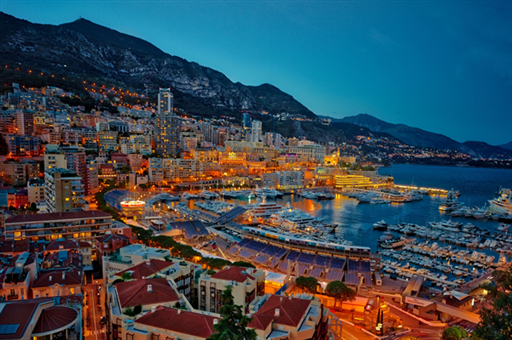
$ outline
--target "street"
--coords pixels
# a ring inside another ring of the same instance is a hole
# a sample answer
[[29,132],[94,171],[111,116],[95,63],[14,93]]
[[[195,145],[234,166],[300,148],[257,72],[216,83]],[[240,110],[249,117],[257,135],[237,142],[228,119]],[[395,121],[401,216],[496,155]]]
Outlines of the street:
[[85,329],[84,334],[86,340],[103,340],[107,338],[105,332],[106,330],[105,325],[101,325],[100,322],[103,315],[101,304],[101,301],[103,301],[103,292],[100,291],[100,295],[98,296],[98,285],[92,283],[84,286],[84,292],[86,295],[87,306],[86,306],[84,315],[85,323],[84,321]]

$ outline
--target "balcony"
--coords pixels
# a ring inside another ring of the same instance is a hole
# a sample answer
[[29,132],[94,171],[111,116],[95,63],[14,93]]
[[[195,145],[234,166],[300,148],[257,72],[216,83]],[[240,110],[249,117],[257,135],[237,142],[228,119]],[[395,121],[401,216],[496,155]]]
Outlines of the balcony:
[[17,294],[12,294],[14,295],[9,295],[7,296],[7,300],[17,300],[19,299],[19,295]]

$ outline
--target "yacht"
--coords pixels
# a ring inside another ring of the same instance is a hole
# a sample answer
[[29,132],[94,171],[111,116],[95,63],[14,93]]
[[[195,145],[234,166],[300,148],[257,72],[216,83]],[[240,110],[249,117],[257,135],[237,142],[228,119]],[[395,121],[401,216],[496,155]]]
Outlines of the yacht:
[[271,221],[277,224],[283,224],[290,227],[303,227],[307,225],[321,223],[323,220],[323,218],[317,218],[302,211],[298,209],[294,209],[290,206],[289,202],[286,207],[279,212],[278,212],[270,216]]
[[387,230],[388,226],[388,225],[384,220],[380,220],[382,221],[376,222],[377,223],[373,224],[373,228],[376,230]]
[[274,214],[278,213],[282,210],[282,206],[278,205],[274,202],[266,202],[266,196],[262,196],[261,202],[252,206],[250,210],[251,214],[257,217],[269,217]]
[[489,204],[490,204],[489,208],[492,212],[499,213],[503,213],[512,214],[512,190],[510,189],[500,189],[499,193],[499,197],[496,198],[492,200],[489,200]]

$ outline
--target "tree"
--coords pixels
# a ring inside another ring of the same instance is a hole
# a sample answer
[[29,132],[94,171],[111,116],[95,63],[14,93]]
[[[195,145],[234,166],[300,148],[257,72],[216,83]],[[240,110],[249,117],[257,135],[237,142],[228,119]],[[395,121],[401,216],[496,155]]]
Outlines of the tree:
[[499,269],[493,272],[494,282],[482,285],[481,288],[485,289],[488,293],[486,297],[489,300],[492,307],[489,309],[483,307],[480,313],[481,320],[472,334],[472,338],[484,340],[490,339],[495,340],[507,340],[512,339],[512,294],[509,293],[512,291],[512,267],[505,269]]
[[226,289],[222,292],[221,299],[223,304],[219,311],[222,317],[217,324],[214,325],[214,331],[217,333],[213,333],[207,340],[257,340],[257,335],[255,330],[247,327],[252,320],[252,318],[246,316],[242,309],[242,307],[234,304],[234,299],[232,293],[232,286],[226,286]]
[[131,279],[131,272],[128,271],[128,272],[123,273],[121,277],[122,280],[125,281],[130,281]]
[[317,292],[318,282],[316,278],[312,277],[307,277],[301,276],[296,279],[295,283],[297,287],[310,293],[313,294]]
[[465,338],[468,336],[468,332],[466,330],[459,326],[455,326],[447,328],[443,331],[442,336],[442,340],[460,340]]
[[248,268],[257,268],[254,265],[248,262],[242,261],[237,261],[233,263],[233,266],[236,266]]
[[340,307],[343,302],[348,300],[351,301],[355,299],[356,295],[355,291],[348,287],[343,283],[339,281],[332,281],[327,285],[326,290],[327,295],[334,298],[336,307],[336,301],[340,301]]

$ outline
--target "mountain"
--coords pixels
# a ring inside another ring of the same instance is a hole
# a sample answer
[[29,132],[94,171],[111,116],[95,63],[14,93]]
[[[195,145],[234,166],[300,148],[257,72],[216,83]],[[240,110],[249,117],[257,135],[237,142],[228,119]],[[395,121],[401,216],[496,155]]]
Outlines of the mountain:
[[511,142],[501,145],[499,145],[497,146],[507,150],[512,150],[512,141]]
[[[292,97],[272,85],[248,86],[232,82],[222,73],[164,52],[147,41],[101,26],[84,19],[61,25],[44,25],[31,23],[0,12],[0,59],[7,64],[15,63],[52,73],[81,75],[88,80],[117,82],[141,91],[148,85],[154,97],[159,87],[171,87],[175,97],[175,106],[193,114],[239,114],[241,109],[255,112],[266,111],[270,113],[286,112],[307,118],[316,119],[316,115]],[[8,78],[0,73],[0,77],[7,82]]]
[[430,132],[417,128],[408,126],[403,124],[392,124],[381,120],[367,114],[359,114],[359,115],[342,118],[342,122],[354,124],[376,132],[384,132],[402,141],[407,144],[411,145],[441,149],[446,149],[457,150],[468,154],[474,157],[482,158],[497,157],[500,155],[510,157],[512,152],[500,147],[492,146],[483,142],[472,142],[460,143],[444,135]]

